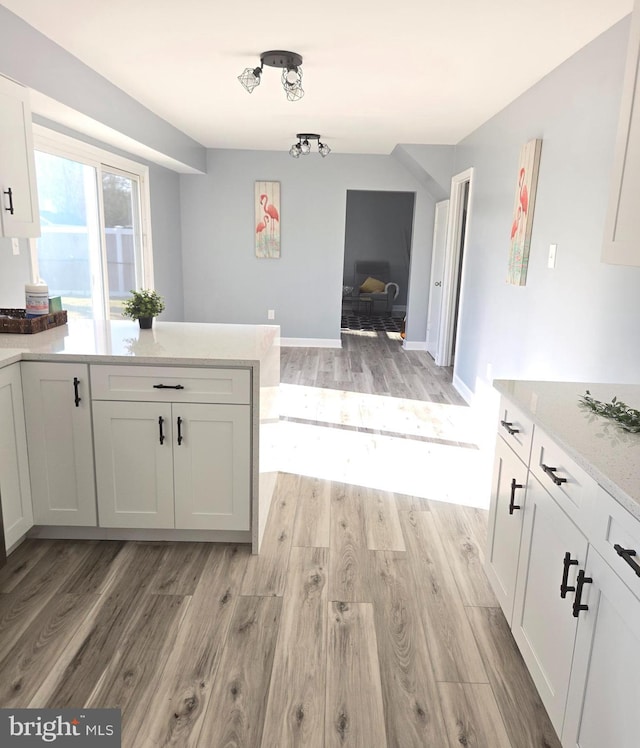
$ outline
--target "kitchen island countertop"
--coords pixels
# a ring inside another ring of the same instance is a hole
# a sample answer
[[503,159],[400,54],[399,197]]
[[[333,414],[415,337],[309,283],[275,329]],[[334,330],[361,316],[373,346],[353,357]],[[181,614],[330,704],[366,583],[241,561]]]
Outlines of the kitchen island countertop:
[[496,390],[524,412],[535,424],[541,428],[600,485],[634,516],[640,520],[640,433],[630,433],[623,430],[615,421],[595,414],[578,403],[587,390],[594,398],[603,402],[610,402],[613,397],[640,411],[640,385],[555,382],[509,380],[497,380],[493,383]]

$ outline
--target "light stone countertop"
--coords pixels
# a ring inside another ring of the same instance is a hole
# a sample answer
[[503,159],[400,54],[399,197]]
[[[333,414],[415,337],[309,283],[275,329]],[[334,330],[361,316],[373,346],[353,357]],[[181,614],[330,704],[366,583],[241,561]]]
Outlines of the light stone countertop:
[[495,380],[494,386],[498,392],[527,414],[537,426],[541,428],[600,485],[634,516],[640,520],[640,433],[630,433],[625,431],[613,420],[597,415],[579,405],[580,398],[588,390],[595,399],[608,403],[614,396],[631,407],[640,410],[640,385],[521,381],[513,380]]
[[254,366],[264,360],[274,346],[279,346],[280,328],[276,325],[253,325],[164,322],[155,319],[152,330],[141,330],[135,321],[113,321],[71,320],[66,325],[30,335],[0,334],[0,367],[21,360],[65,360],[83,362],[158,364],[224,366]]

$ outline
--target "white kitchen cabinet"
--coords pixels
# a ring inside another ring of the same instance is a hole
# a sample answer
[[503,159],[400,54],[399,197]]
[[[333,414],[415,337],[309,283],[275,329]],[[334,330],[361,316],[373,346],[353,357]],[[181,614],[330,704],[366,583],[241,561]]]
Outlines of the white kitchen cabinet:
[[562,733],[563,748],[638,748],[640,737],[640,715],[638,689],[638,675],[640,671],[640,600],[591,546],[589,550],[585,572],[585,582],[580,602],[586,609],[578,611],[578,625],[566,716]]
[[106,401],[93,401],[99,524],[104,527],[200,529],[213,530],[250,530],[250,409],[248,405]]
[[103,527],[174,528],[173,447],[171,405],[166,403],[108,402],[93,402],[93,409],[99,525]]
[[633,11],[629,40],[617,137],[611,188],[605,226],[605,233],[602,257],[603,261],[611,264],[640,265],[640,213],[637,209],[637,197],[640,191],[640,0],[637,0]]
[[511,625],[513,635],[557,733],[561,734],[569,682],[577,621],[573,614],[573,605],[578,570],[584,569],[587,553],[587,539],[560,507],[535,476],[530,473],[525,508],[513,617]]
[[523,519],[527,490],[528,468],[517,455],[499,436],[496,440],[496,448],[489,519],[488,550],[485,563],[485,569],[507,621],[511,624],[513,610]]
[[84,364],[21,362],[34,519],[36,525],[95,526],[97,522],[89,379],[88,365]]
[[28,468],[28,460],[20,370],[20,365],[16,363],[0,370],[0,496],[3,519],[6,548],[8,552],[33,525],[33,519]]
[[0,199],[1,204],[0,235],[7,237],[35,237],[40,235],[40,224],[36,184],[31,115],[27,89],[0,75]]

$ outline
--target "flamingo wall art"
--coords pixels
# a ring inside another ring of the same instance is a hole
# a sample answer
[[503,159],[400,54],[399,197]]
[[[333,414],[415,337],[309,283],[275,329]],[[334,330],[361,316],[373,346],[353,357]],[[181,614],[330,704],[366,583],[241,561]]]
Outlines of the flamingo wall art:
[[257,258],[280,258],[280,182],[256,181],[255,186],[255,252]]
[[515,197],[513,219],[511,227],[511,234],[507,282],[513,285],[526,285],[533,217],[540,159],[542,140],[534,139],[525,144],[521,149],[517,183]]

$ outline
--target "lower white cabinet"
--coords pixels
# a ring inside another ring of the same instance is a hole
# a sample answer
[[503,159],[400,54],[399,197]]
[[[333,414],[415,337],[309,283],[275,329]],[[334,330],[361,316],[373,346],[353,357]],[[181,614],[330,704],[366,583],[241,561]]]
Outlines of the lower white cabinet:
[[489,522],[488,550],[485,563],[485,569],[507,621],[511,624],[515,593],[523,519],[527,489],[528,469],[518,456],[499,436],[496,440],[496,448],[492,486]]
[[88,366],[84,364],[35,362],[22,362],[23,393],[27,431],[34,520],[38,525],[96,526],[96,501]]
[[107,527],[202,529],[211,530],[250,530],[250,409],[248,405],[111,401],[94,401],[93,405],[99,525]]
[[8,551],[33,526],[33,519],[28,468],[28,459],[21,382],[20,365],[16,363],[0,370],[0,499],[4,526],[5,544]]
[[514,637],[557,733],[561,734],[571,669],[577,621],[572,612],[578,571],[584,569],[587,553],[587,539],[534,476],[529,475],[513,615],[511,626]]
[[562,736],[563,748],[637,748],[640,742],[640,702],[638,692],[638,676],[640,672],[640,601],[591,545],[588,555],[580,604],[587,607],[580,611],[566,715]]

